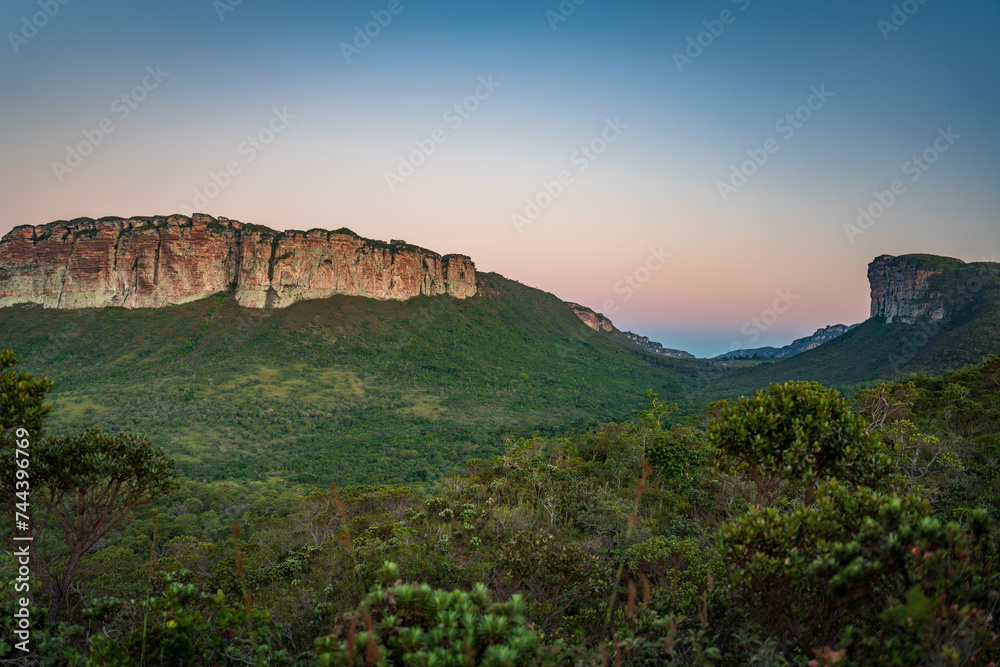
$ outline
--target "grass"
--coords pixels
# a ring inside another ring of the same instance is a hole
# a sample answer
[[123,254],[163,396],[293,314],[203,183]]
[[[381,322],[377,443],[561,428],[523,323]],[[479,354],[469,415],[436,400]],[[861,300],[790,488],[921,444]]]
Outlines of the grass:
[[950,271],[965,265],[963,261],[958,259],[936,255],[915,253],[896,257],[895,260],[902,261],[919,269],[928,270]]

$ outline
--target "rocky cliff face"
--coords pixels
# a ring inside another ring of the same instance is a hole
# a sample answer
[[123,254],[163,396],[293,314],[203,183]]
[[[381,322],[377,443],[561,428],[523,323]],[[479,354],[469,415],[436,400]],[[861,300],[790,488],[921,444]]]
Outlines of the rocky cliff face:
[[934,288],[934,277],[947,273],[964,265],[961,260],[925,255],[907,255],[896,257],[889,255],[881,255],[868,265],[868,275],[871,291],[871,318],[884,318],[888,324],[896,321],[910,323],[922,318],[939,320],[949,316],[953,300],[945,290]]
[[604,332],[611,332],[616,330],[611,320],[604,316],[603,314],[597,313],[591,309],[576,303],[569,302],[565,302],[573,311],[582,322],[595,331]]
[[241,306],[282,308],[301,300],[344,294],[387,300],[404,300],[418,295],[468,297],[476,294],[475,265],[464,255],[442,255],[398,241],[386,243],[364,239],[346,229],[277,232],[264,227],[197,214],[192,218],[176,215],[171,217],[86,219],[15,228],[0,241],[0,307],[31,302],[52,308],[83,308],[117,306],[129,308],[154,307],[187,302],[232,289]]
[[665,348],[659,343],[651,340],[647,337],[627,331],[620,331],[613,325],[612,321],[602,314],[596,312],[585,306],[570,302],[565,302],[573,311],[582,322],[595,331],[606,333],[617,339],[631,343],[647,351],[677,358],[696,358],[691,354],[685,351]]

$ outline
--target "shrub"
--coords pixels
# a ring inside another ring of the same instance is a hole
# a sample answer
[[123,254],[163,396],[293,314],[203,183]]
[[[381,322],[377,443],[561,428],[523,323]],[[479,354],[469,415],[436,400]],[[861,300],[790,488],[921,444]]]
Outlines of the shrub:
[[554,664],[559,648],[545,645],[541,634],[524,620],[525,603],[519,594],[502,603],[492,602],[487,588],[479,583],[469,592],[434,589],[427,585],[404,584],[397,581],[399,570],[395,564],[386,562],[379,574],[380,583],[374,586],[356,611],[345,616],[338,632],[318,638],[315,643],[319,666],[348,665],[452,665],[467,664],[505,666]]

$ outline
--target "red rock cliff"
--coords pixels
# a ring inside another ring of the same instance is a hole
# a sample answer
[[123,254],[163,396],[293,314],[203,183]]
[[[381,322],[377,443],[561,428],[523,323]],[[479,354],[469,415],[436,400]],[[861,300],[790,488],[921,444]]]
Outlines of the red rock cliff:
[[346,229],[277,232],[264,227],[197,214],[191,218],[177,215],[166,218],[107,218],[96,221],[86,219],[15,228],[0,240],[0,307],[30,302],[54,309],[117,306],[132,308],[180,304],[233,288],[237,302],[250,308],[285,307],[297,301],[346,294],[389,300],[404,300],[418,295],[468,297],[476,294],[475,265],[464,255],[442,255],[398,241],[386,243],[364,239]]

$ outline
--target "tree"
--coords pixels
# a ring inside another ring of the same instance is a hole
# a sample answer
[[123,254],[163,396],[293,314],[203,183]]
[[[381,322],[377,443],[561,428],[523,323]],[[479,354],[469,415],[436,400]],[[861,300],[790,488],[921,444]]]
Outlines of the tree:
[[[43,438],[45,421],[53,407],[43,401],[54,385],[48,378],[37,378],[30,373],[12,370],[19,362],[11,350],[5,350],[0,357],[0,489],[7,501],[9,515],[12,520],[20,499],[24,515],[27,507],[43,508],[30,513],[29,524],[35,547],[30,554],[50,598],[49,620],[54,622],[66,601],[82,556],[110,531],[126,520],[135,509],[151,502],[176,486],[173,460],[141,438],[126,434],[108,436],[93,428],[71,437]],[[29,462],[26,476],[18,477],[14,451],[15,435],[19,442],[27,440],[22,459]],[[53,548],[46,539],[51,522],[62,539],[62,548]],[[10,543],[10,534],[5,532],[4,537]]]
[[696,471],[706,461],[704,451],[698,447],[698,436],[704,434],[686,426],[676,426],[669,431],[661,432],[655,440],[647,446],[646,457],[652,469],[656,471],[662,483],[672,483],[678,486],[687,487],[693,483]]
[[861,413],[869,418],[870,422],[866,429],[869,433],[878,430],[885,432],[890,424],[898,420],[904,419],[912,412],[913,403],[917,396],[917,389],[911,381],[894,385],[890,383],[878,383],[875,388],[860,390],[855,397]]
[[7,349],[0,353],[0,448],[7,449],[12,443],[14,431],[19,428],[25,428],[35,440],[40,439],[46,417],[52,409],[52,405],[44,403],[46,394],[53,389],[53,384],[47,377],[37,378],[31,373],[12,370],[20,362],[11,350]]
[[640,411],[637,416],[637,423],[632,426],[631,430],[642,447],[641,455],[658,474],[661,483],[672,482],[682,486],[689,484],[698,468],[705,462],[704,441],[704,431],[689,425],[674,425],[668,429],[663,428],[662,420],[677,410],[677,403],[665,404],[658,399],[658,395],[651,391],[647,391],[650,402],[646,410]]
[[923,434],[911,420],[898,420],[890,424],[886,429],[886,436],[891,446],[890,454],[896,473],[889,479],[893,489],[902,493],[917,492],[933,501],[939,490],[949,482],[950,478],[962,472],[965,467],[960,457],[946,446],[938,436]]
[[720,468],[732,472],[744,471],[751,476],[756,494],[752,504],[759,508],[770,504],[791,486],[805,485],[805,503],[811,504],[816,483],[823,478],[838,477],[845,481],[870,484],[885,474],[890,464],[878,437],[865,431],[866,421],[850,410],[848,401],[841,398],[836,390],[828,389],[815,382],[788,382],[783,384],[771,384],[767,392],[760,391],[720,410],[718,418],[709,424],[709,440],[719,451],[717,462]]
[[[33,447],[32,456],[32,499],[44,509],[35,515],[32,525],[36,547],[34,554],[43,583],[50,597],[49,621],[54,622],[67,600],[82,556],[104,536],[131,516],[134,510],[155,500],[177,486],[173,461],[146,440],[131,434],[107,435],[96,429],[88,429],[77,435],[47,438]],[[47,540],[46,529],[50,524],[61,538],[62,548],[54,548]]]
[[638,413],[638,420],[640,425],[647,427],[648,430],[655,432],[659,431],[662,427],[661,422],[663,418],[667,417],[678,409],[678,405],[675,403],[666,404],[659,400],[658,394],[651,390],[647,390],[645,395],[650,398],[650,402],[646,409]]
[[569,610],[574,609],[574,616],[598,617],[596,611],[575,609],[603,599],[611,591],[612,577],[609,571],[601,567],[597,558],[584,552],[577,544],[560,540],[551,535],[528,531],[522,531],[513,535],[506,544],[501,545],[496,553],[496,588],[502,592],[525,591],[531,601],[526,608],[529,616],[543,631],[549,631],[561,623]]
[[310,495],[301,502],[298,515],[292,519],[293,526],[303,530],[315,547],[320,547],[334,540],[338,531],[342,527],[343,521],[335,505],[334,497],[329,493],[317,490]]

